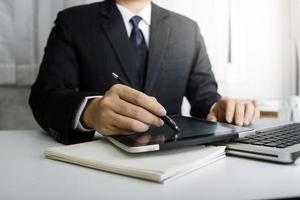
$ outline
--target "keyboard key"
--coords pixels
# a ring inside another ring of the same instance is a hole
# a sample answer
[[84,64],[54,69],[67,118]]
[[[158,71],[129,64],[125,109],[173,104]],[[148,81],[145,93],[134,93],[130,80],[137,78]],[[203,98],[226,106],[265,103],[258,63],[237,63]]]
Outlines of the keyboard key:
[[289,146],[286,144],[280,144],[275,147],[280,148],[285,148]]
[[266,143],[261,141],[257,141],[250,144],[255,145],[264,145]]
[[236,140],[236,142],[240,142],[244,141],[249,140],[247,137],[242,137],[244,138],[240,138]]
[[277,142],[270,142],[272,143],[267,143],[263,145],[266,146],[271,147],[275,147],[281,144]]
[[300,123],[293,123],[295,124],[291,124],[284,126],[272,129],[262,131],[258,131],[257,134],[252,136],[248,136],[244,138],[238,139],[237,142],[250,144],[255,145],[261,145],[271,147],[281,148],[285,148],[292,145],[299,144],[300,142]]
[[251,144],[252,143],[258,141],[253,139],[249,139],[244,141],[244,142]]
[[273,139],[269,139],[263,140],[267,143],[269,143],[277,141],[279,139],[274,138]]
[[297,141],[293,141],[291,142],[293,145],[299,143]]

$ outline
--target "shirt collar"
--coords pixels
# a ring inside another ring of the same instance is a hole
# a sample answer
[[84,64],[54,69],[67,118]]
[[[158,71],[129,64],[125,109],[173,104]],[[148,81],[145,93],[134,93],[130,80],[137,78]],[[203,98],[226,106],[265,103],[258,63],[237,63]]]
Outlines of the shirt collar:
[[140,16],[145,23],[149,26],[150,26],[151,22],[151,13],[152,7],[151,3],[147,4],[139,13],[135,14],[133,13],[125,7],[119,4],[117,4],[117,6],[121,14],[124,19],[124,21],[129,22],[132,17],[135,16]]

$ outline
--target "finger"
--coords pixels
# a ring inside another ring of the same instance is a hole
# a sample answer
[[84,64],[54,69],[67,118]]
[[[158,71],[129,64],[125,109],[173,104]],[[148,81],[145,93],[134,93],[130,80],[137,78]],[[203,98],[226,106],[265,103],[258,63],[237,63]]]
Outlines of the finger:
[[257,100],[252,100],[252,102],[256,108],[257,107],[259,106]]
[[233,121],[233,120],[235,113],[236,105],[235,100],[231,99],[229,99],[225,101],[225,118],[228,123],[232,123]]
[[254,116],[251,122],[251,124],[254,124],[256,120],[258,120],[260,117],[260,111],[259,107],[255,107]]
[[208,121],[217,122],[217,118],[214,112],[212,112],[207,115],[207,119]]
[[[216,104],[216,105],[213,112],[214,112],[216,117],[217,121],[222,122],[226,122],[226,103],[222,101],[222,102]],[[221,105],[224,104],[223,106]]]
[[235,123],[236,125],[241,126],[243,125],[244,117],[244,113],[245,107],[243,103],[238,100],[236,101],[235,110],[235,115],[234,113],[235,117],[234,115]]
[[119,99],[115,104],[112,109],[113,109],[113,111],[121,115],[126,116],[130,118],[132,118],[149,125],[153,125],[159,127],[163,126],[164,122],[160,118],[143,108],[127,102],[121,99]]
[[121,128],[118,127],[113,124],[115,120],[111,120],[115,118],[111,117],[111,116],[115,114],[112,112],[114,114],[111,114],[109,120],[110,118],[109,122],[110,121],[106,126],[101,128],[102,129],[96,130],[100,133],[104,135],[110,136],[115,135],[129,135],[137,133],[132,131],[133,130],[129,130]]
[[[142,107],[152,113],[159,116],[162,116],[166,115],[166,111],[163,106],[153,99],[147,95],[141,92],[126,86],[120,86],[115,88],[121,99],[136,105]],[[118,88],[120,87],[121,89]]]
[[155,97],[151,96],[149,97],[155,101],[157,101],[157,99]]
[[125,130],[125,133],[119,133],[122,134],[128,134],[128,132],[144,132],[148,130],[149,129],[149,125],[146,124],[137,120],[131,118],[115,113],[111,116],[112,123],[111,121],[111,125],[112,124],[120,130]]
[[253,120],[252,119],[251,124],[255,123],[256,120],[260,118],[260,110],[259,105],[257,101],[258,100],[252,100],[253,105],[254,103],[255,108]]
[[255,109],[254,105],[252,104],[254,103],[248,102],[245,106],[244,124],[246,126],[248,126],[252,121],[254,117]]
[[113,125],[114,126],[112,126],[104,132],[98,131],[99,132],[102,134],[109,136],[118,135],[129,135],[136,134],[136,132],[134,132],[127,130],[121,129]]

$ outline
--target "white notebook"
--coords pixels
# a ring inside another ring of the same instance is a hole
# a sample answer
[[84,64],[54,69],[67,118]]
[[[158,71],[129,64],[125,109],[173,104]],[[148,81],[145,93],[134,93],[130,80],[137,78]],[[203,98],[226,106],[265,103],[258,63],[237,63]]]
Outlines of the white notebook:
[[100,139],[100,140],[84,143],[66,146],[52,147],[48,148],[45,152],[46,157],[52,159],[59,160],[87,167],[109,172],[140,178],[157,182],[165,182],[181,176],[221,159],[225,157],[225,146],[197,146],[182,148],[174,150],[169,150],[136,154],[129,154],[119,149],[104,139]]

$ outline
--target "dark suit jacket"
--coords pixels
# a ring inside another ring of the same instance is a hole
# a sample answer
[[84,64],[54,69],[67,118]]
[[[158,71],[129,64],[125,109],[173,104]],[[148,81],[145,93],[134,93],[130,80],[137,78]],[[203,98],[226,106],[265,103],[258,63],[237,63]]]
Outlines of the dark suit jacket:
[[[113,0],[108,0],[104,2],[70,8],[59,13],[49,37],[44,56],[37,79],[32,88],[29,102],[35,118],[42,128],[51,134],[56,140],[65,144],[87,141],[93,138],[94,132],[84,133],[73,130],[73,120],[79,106],[85,97],[91,95],[103,95],[116,82],[112,76],[112,72],[115,72],[132,84],[135,71],[132,70],[133,62],[132,56],[129,50],[129,41],[122,17]],[[187,18],[164,9],[152,3],[152,11],[148,61],[144,92],[149,95],[155,96],[166,109],[169,114],[180,114],[183,97],[186,96],[191,104],[191,114],[196,117],[205,118],[210,108],[220,97],[217,91],[217,84],[213,75],[203,39],[195,22]]]

